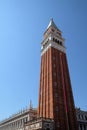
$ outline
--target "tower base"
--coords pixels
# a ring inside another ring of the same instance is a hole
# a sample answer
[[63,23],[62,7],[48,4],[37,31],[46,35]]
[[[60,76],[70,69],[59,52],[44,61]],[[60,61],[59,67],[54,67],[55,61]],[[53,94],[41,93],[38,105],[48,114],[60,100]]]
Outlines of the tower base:
[[34,120],[32,120],[30,121],[25,123],[25,130],[54,130],[54,121],[52,119],[46,118],[38,118]]

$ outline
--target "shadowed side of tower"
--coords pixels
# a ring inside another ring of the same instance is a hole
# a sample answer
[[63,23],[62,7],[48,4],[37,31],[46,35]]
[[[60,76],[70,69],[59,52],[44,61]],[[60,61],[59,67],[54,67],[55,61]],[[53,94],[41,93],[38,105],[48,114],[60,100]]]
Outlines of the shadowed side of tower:
[[62,36],[62,32],[58,29],[53,20],[52,18],[51,20],[44,35],[44,38],[41,44],[41,63],[40,80],[39,97],[38,116],[45,118],[50,118],[54,120],[55,130],[78,130],[77,124],[76,115],[73,97],[70,79],[67,61],[66,55],[66,51],[64,43],[64,39]]

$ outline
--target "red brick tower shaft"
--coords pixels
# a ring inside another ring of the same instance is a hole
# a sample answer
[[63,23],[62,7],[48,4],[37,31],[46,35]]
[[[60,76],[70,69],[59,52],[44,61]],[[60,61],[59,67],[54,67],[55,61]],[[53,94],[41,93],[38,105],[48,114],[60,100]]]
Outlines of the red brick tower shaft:
[[50,118],[54,119],[55,126],[55,130],[78,130],[77,124],[76,115],[73,97],[71,85],[70,80],[68,67],[67,63],[66,52],[64,44],[64,40],[62,37],[61,32],[57,27],[53,21],[54,20],[51,20],[44,35],[44,39],[42,43],[41,52],[41,65],[40,80],[39,99],[38,113],[40,117]]

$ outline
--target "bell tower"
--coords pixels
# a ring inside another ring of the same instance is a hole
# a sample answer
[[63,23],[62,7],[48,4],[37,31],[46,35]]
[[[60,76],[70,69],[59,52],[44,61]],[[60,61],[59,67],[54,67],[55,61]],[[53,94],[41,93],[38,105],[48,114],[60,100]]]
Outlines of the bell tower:
[[44,34],[44,36],[43,40],[41,44],[41,62],[40,79],[39,98],[38,112],[38,116],[44,118],[49,118],[54,120],[54,129],[57,130],[78,130],[77,123],[76,115],[73,97],[70,79],[67,61],[65,44],[64,43],[64,38],[62,37],[62,33],[55,24],[52,18]]

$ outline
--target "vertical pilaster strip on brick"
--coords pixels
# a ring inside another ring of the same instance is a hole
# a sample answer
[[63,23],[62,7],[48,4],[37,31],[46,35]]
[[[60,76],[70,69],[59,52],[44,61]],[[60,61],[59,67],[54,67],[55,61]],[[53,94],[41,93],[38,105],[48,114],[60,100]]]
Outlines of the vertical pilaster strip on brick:
[[47,66],[47,70],[46,68],[47,75],[47,79],[46,86],[46,116],[48,119],[48,50],[47,52],[47,62],[46,60],[47,64],[46,62]]
[[42,72],[41,70],[42,73],[40,83],[41,81],[41,96],[40,109],[41,109],[40,111],[40,115],[42,118],[43,110],[43,104],[42,106],[43,100],[43,87],[42,89],[43,85],[43,55],[42,57]]
[[50,116],[50,49],[48,49],[48,67],[47,65],[48,69],[48,75],[47,73],[48,77],[48,93],[47,91],[48,97],[48,119]]
[[59,62],[58,58],[59,56],[57,51],[56,50],[55,55],[56,59],[55,57],[56,65],[56,72],[55,70],[56,74],[56,78],[57,84],[57,92],[56,90],[57,97],[56,98],[57,102],[56,100],[58,108],[57,117],[57,118],[58,123],[60,118],[59,107],[58,99],[59,97],[59,92],[58,89],[60,80],[59,82],[59,75],[58,77],[59,69],[58,71],[59,65],[58,61]]
[[47,116],[46,115],[46,52],[44,55],[44,85],[43,83],[44,89],[42,90],[44,90],[43,94],[44,92],[43,96],[44,94],[43,101],[43,117]]
[[46,54],[46,79],[45,92],[46,95],[45,100],[45,117],[47,117],[47,101],[48,103],[47,96],[48,87],[47,80],[47,51]]
[[44,117],[46,117],[46,89],[47,83],[46,85],[47,76],[46,65],[47,65],[46,62],[46,55],[47,51],[45,54],[45,63],[44,68],[45,66],[45,70],[44,73],[45,71],[44,76],[45,76],[44,79],[44,95],[45,93],[44,98],[44,104],[45,102],[44,106],[45,112],[44,113]]
[[52,70],[53,72],[52,63],[52,46],[50,49],[50,118],[53,118],[54,117],[53,110],[53,103],[54,105],[53,98],[53,79]]
[[56,50],[57,52],[57,57],[56,57],[58,61],[57,62],[58,71],[57,75],[58,79],[58,104],[59,112],[58,110],[59,114],[59,121],[58,119],[60,128],[62,130],[62,129],[67,130],[66,127],[67,129],[66,124],[66,120],[65,116],[66,118],[65,111],[64,98],[63,90],[63,86],[62,82],[63,84],[62,80],[62,76],[61,65],[61,61],[60,54],[61,52]]
[[43,59],[44,57],[43,68],[43,117],[45,117],[45,54],[44,52],[44,56]]
[[45,64],[45,53],[43,56],[43,82],[42,86],[43,84],[42,88],[43,92],[43,96],[41,97],[43,97],[42,106],[43,110],[42,117],[44,117],[44,110],[45,112],[44,106],[45,102],[44,101],[45,92],[44,94],[44,79],[45,75],[44,77],[45,71],[44,73],[45,69],[44,66],[45,66],[44,62]]
[[62,82],[63,90],[64,98],[64,102],[66,115],[66,120],[67,126],[67,130],[70,130],[69,121],[68,116],[68,112],[67,99],[67,95],[65,86],[64,77],[65,79],[64,75],[63,64],[63,55],[64,54],[60,53],[60,58],[61,68]]
[[64,53],[63,57],[64,71],[65,82],[66,86],[67,98],[68,112],[69,119],[70,129],[73,130],[77,130],[78,129],[77,126],[77,121],[75,108],[73,95],[72,91],[72,87],[70,87],[71,85],[69,74],[68,66],[66,58],[66,56]]
[[46,52],[45,54],[45,66],[44,64],[45,68],[45,69],[44,73],[45,71],[44,77],[45,75],[44,80],[44,95],[45,93],[44,98],[44,104],[45,102],[44,106],[45,112],[44,113],[44,117],[46,117],[46,73],[47,75],[46,68]]

